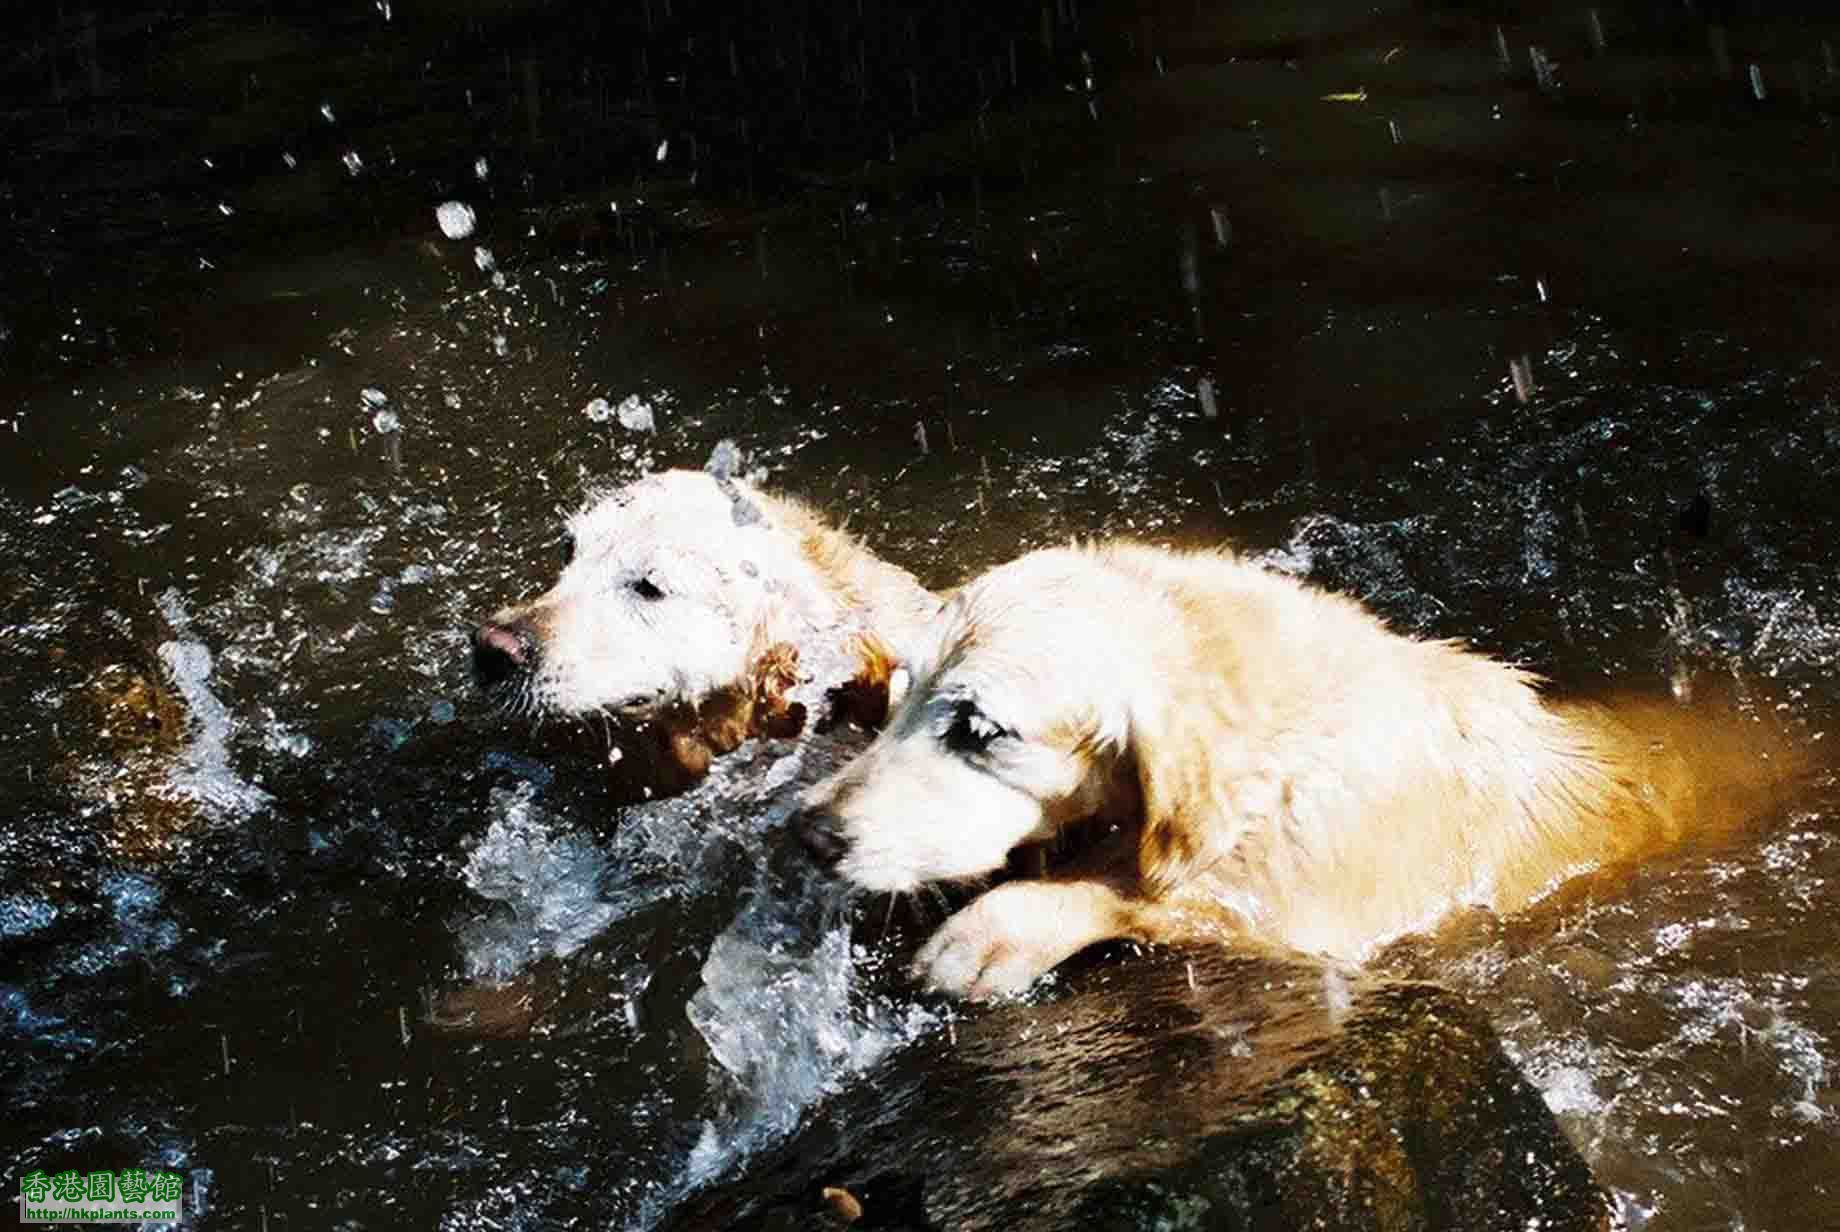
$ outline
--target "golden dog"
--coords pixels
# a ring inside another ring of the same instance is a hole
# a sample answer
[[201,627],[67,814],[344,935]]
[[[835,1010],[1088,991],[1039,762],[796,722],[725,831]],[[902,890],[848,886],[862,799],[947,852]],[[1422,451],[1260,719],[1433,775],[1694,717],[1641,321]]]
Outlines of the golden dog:
[[1399,636],[1360,605],[1220,551],[1185,553],[1114,543],[1036,552],[984,574],[950,601],[911,667],[911,689],[867,751],[808,792],[795,827],[817,860],[863,888],[900,893],[937,881],[976,880],[1004,868],[1018,847],[1062,839],[1076,823],[1091,840],[1071,867],[990,888],[949,919],[919,952],[915,972],[938,990],[975,997],[1018,991],[1080,948],[1111,937],[1163,941],[1221,937],[1361,962],[1385,942],[1468,904],[1512,912],[1576,873],[1637,856],[1759,803],[1756,789],[1783,782],[1799,767],[1786,742],[1766,739],[1758,722],[1710,724],[1663,704],[1617,707],[1543,700],[1533,676],[1452,643]]
[[889,653],[937,613],[940,601],[903,570],[882,560],[796,499],[767,493],[734,476],[740,455],[725,442],[704,471],[675,470],[652,475],[593,500],[568,522],[562,575],[545,594],[498,611],[474,633],[474,667],[482,683],[509,711],[541,717],[606,720],[621,736],[615,771],[647,795],[679,789],[703,775],[713,758],[754,735],[793,736],[802,730],[812,703],[825,701],[867,726],[879,722]]

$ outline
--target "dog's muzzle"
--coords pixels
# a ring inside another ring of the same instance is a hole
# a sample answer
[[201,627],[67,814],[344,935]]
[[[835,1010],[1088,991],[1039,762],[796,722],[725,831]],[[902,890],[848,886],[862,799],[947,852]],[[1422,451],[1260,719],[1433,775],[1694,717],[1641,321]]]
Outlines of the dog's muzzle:
[[506,623],[487,621],[476,630],[473,637],[473,665],[476,678],[483,687],[492,689],[530,673],[534,668],[538,655],[538,644],[535,631],[526,621],[519,620]]
[[800,842],[815,862],[823,869],[834,869],[849,849],[849,841],[842,831],[841,819],[821,808],[808,808],[800,811],[791,819],[791,824]]

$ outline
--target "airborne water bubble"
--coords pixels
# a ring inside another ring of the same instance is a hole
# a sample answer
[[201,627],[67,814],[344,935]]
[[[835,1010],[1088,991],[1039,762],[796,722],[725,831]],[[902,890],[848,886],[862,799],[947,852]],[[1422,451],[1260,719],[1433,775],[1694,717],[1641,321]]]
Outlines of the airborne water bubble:
[[466,203],[456,200],[441,202],[436,211],[437,222],[444,236],[451,240],[464,239],[472,234],[476,225],[475,211]]
[[620,403],[615,412],[621,426],[629,430],[651,433],[656,431],[655,411],[652,403],[635,394],[629,396]]

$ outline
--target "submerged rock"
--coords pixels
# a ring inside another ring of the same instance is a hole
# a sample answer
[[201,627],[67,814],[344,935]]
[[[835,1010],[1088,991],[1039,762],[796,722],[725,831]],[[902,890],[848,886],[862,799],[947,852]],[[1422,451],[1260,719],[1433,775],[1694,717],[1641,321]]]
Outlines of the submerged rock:
[[1604,1197],[1538,1095],[1503,1054],[1485,1019],[1455,995],[1428,984],[1346,980],[1309,964],[1253,959],[1212,950],[1167,952],[1081,970],[1052,1002],[1001,1006],[908,1048],[822,1108],[781,1149],[758,1156],[747,1173],[685,1204],[668,1228],[788,1229],[843,1225],[834,1192],[850,1194],[853,1228],[1496,1229],[1601,1229],[1608,1225]]

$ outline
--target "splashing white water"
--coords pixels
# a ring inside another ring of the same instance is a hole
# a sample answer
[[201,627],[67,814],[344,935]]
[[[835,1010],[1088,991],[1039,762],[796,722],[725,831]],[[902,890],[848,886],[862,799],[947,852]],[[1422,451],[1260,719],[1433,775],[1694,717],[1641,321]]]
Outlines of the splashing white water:
[[608,841],[568,827],[537,802],[538,790],[528,784],[493,790],[488,802],[489,825],[468,856],[462,875],[471,889],[497,906],[489,915],[458,927],[463,963],[470,978],[503,981],[545,956],[568,957],[608,927],[655,902],[699,894],[715,871],[710,865],[738,857],[756,863],[761,857],[761,835],[780,822],[795,804],[795,793],[781,789],[801,776],[805,750],[787,742],[749,742],[715,764],[705,780],[685,795],[624,810],[615,836]]
[[702,969],[703,985],[686,1006],[686,1015],[706,1042],[719,1069],[710,1076],[731,1095],[722,1115],[704,1122],[697,1141],[674,1183],[650,1194],[633,1227],[649,1227],[684,1196],[725,1177],[754,1154],[777,1143],[796,1128],[805,1111],[900,1048],[941,1026],[943,1019],[923,1006],[858,995],[854,974],[863,955],[851,946],[847,924],[828,928],[808,951],[775,935],[785,930],[789,909],[758,898],[713,944]]
[[[237,726],[234,716],[208,685],[214,667],[212,652],[202,642],[178,638],[160,644],[158,655],[186,705],[192,739],[168,773],[168,784],[175,794],[195,801],[222,819],[244,818],[266,808],[271,799],[268,793],[241,778],[232,767],[229,741]],[[158,599],[159,608],[175,632],[183,635],[190,627],[189,615],[177,590],[167,590]]]
[[567,958],[635,904],[602,896],[601,882],[608,869],[608,858],[592,840],[557,826],[534,802],[534,791],[526,784],[513,789],[494,789],[489,806],[494,818],[467,860],[462,876],[476,893],[508,909],[476,921],[461,930],[463,960],[470,978],[504,981],[536,959],[551,955]]

